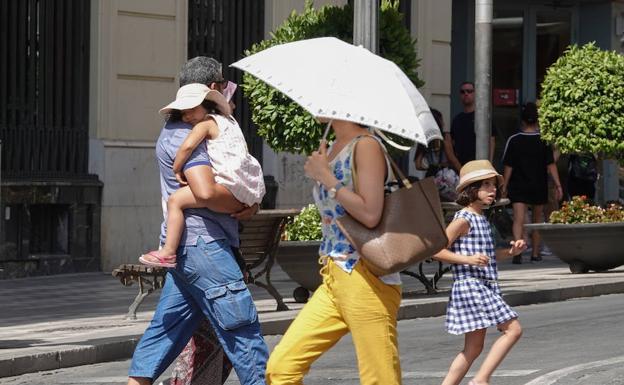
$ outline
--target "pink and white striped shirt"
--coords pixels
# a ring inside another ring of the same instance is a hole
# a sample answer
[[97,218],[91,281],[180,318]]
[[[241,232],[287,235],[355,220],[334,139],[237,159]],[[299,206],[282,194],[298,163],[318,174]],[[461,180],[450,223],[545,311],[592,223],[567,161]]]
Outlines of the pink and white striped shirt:
[[265,193],[265,188],[262,169],[258,161],[249,154],[246,142],[242,132],[236,120],[231,116],[227,117],[215,114],[210,114],[219,127],[219,134],[217,138],[206,140],[207,151],[214,171],[216,182],[225,186],[240,202],[250,206],[256,203],[260,203]]

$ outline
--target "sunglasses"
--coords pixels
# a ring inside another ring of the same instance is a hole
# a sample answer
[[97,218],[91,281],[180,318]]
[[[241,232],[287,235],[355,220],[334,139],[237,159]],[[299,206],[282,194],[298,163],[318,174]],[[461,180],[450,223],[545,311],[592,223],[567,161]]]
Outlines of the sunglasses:
[[460,89],[460,94],[470,94],[474,93],[474,89]]

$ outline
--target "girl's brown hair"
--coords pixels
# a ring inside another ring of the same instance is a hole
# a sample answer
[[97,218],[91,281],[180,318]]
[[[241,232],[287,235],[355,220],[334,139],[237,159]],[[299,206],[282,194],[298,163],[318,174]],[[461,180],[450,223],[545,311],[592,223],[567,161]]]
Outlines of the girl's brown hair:
[[[470,184],[461,191],[457,196],[456,203],[460,205],[465,207],[478,199],[478,191],[484,181],[485,180],[480,180],[474,182]],[[499,185],[498,187],[498,181],[496,178],[496,185],[497,185],[495,201],[498,201],[501,197],[501,190]]]
[[[207,111],[208,114],[212,114],[225,115],[224,113],[219,110],[218,105],[214,102],[210,100],[204,99],[201,104],[203,108]],[[166,121],[171,122],[177,122],[182,120],[182,114],[180,110],[173,109],[166,118]]]

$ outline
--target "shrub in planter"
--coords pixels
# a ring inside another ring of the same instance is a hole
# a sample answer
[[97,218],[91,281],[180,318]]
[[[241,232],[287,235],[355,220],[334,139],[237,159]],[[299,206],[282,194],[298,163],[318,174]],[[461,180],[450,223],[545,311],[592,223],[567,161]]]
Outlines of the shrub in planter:
[[585,273],[591,270],[599,271],[611,269],[624,264],[624,253],[620,246],[622,236],[624,232],[624,209],[619,203],[612,203],[603,208],[598,206],[590,205],[585,196],[576,196],[569,202],[565,202],[560,210],[553,212],[550,217],[550,223],[526,224],[525,228],[539,231],[544,241],[559,258],[568,264],[572,273]]
[[[252,119],[258,128],[258,133],[273,150],[308,154],[317,149],[322,136],[324,127],[303,109],[286,96],[255,77],[245,73],[242,87],[252,109]],[[328,36],[336,37],[351,43],[353,32],[353,8],[348,5],[341,7],[328,5],[318,9],[313,8],[312,1],[307,1],[303,13],[293,12],[284,23],[271,34],[271,38],[254,45],[245,55],[249,55],[276,45],[306,39]],[[403,24],[403,17],[398,10],[398,1],[383,0],[380,9],[380,55],[396,63],[418,88],[424,84],[417,74],[418,62],[415,46],[415,41]],[[392,135],[393,139],[402,144],[412,145],[406,140]],[[371,86],[376,81],[371,73]]]
[[314,291],[321,283],[321,278],[319,272],[320,266],[318,263],[318,252],[322,236],[320,215],[318,210],[314,204],[310,204],[302,209],[302,211],[286,227],[283,240],[280,244],[277,257],[278,262],[286,274],[300,286],[295,289],[293,293],[294,299],[298,302],[306,302],[309,296],[309,291]]
[[562,153],[584,153],[599,154],[605,158],[610,158],[624,160],[624,56],[616,52],[600,50],[593,42],[580,47],[573,45],[550,67],[542,85],[539,113],[539,121],[542,138],[547,141],[556,145]]
[[559,224],[599,223],[624,222],[624,207],[617,203],[610,203],[604,208],[598,206],[590,205],[585,196],[574,196],[571,201],[564,202],[560,210],[552,212],[549,219],[550,223]]
[[314,204],[310,204],[302,209],[300,213],[294,218],[292,222],[288,223],[285,229],[284,236],[284,240],[289,241],[306,241],[321,240],[322,236],[321,225],[321,220],[319,212],[317,208]]

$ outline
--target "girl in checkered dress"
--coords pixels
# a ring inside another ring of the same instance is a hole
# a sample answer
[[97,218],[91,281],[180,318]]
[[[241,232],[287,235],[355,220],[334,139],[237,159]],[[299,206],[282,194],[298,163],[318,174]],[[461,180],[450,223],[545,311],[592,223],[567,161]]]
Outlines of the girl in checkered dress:
[[483,213],[484,208],[494,203],[500,196],[499,186],[502,182],[502,178],[487,160],[479,160],[466,163],[461,169],[457,203],[465,207],[458,211],[446,230],[450,248],[440,251],[434,258],[451,264],[454,281],[447,309],[446,328],[449,333],[457,335],[464,334],[464,348],[456,357],[452,363],[442,385],[458,385],[482,350],[487,328],[495,325],[503,333],[494,344],[478,372],[468,385],[487,385],[493,372],[520,337],[522,332],[517,315],[503,299],[497,282],[498,278],[496,260],[505,257],[511,257],[521,253],[526,247],[524,240],[511,241],[510,248],[495,250],[490,225]]

